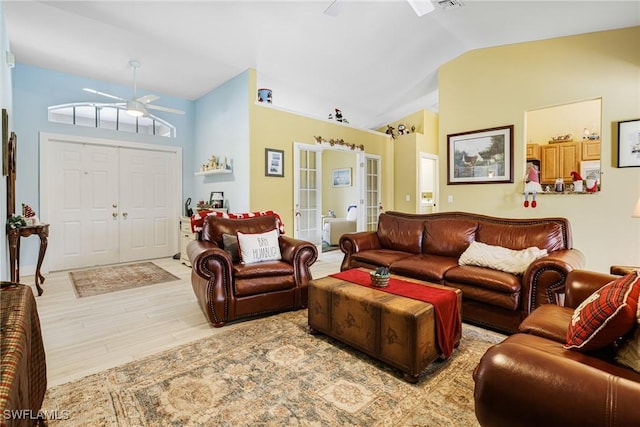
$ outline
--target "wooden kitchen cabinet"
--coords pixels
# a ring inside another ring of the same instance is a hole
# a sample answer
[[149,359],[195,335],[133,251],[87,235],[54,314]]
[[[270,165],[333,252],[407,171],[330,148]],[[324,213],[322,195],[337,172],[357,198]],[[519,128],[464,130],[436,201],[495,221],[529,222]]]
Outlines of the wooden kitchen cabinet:
[[540,146],[541,180],[541,184],[553,184],[558,177],[562,178],[566,182],[572,182],[571,171],[580,171],[581,149],[581,144],[577,142],[564,142],[544,145]]
[[540,145],[538,144],[527,144],[526,147],[526,159],[527,161],[536,160],[540,160]]
[[588,140],[582,142],[582,155],[581,160],[600,160],[601,150],[601,143],[599,139],[597,140]]

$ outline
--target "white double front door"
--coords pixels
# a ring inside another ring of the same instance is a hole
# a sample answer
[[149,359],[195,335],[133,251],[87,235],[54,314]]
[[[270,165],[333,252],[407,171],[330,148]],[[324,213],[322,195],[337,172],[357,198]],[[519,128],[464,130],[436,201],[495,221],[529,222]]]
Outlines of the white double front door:
[[60,270],[172,256],[178,251],[178,240],[180,193],[179,179],[181,167],[181,153],[175,149],[170,150],[101,144],[94,141],[87,143],[76,137],[45,136],[41,140],[42,165],[41,176],[41,208],[46,215],[43,219],[51,224],[48,254],[50,270]]

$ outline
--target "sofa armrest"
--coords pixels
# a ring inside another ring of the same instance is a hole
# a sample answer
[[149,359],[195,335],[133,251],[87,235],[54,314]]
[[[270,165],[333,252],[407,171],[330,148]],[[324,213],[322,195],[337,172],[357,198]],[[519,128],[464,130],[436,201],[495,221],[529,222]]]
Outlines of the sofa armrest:
[[350,268],[350,259],[353,254],[361,251],[381,248],[380,242],[376,231],[363,231],[361,232],[350,233],[341,236],[339,244],[341,250],[345,255],[342,262],[341,270],[345,270]]
[[575,309],[579,304],[601,287],[612,280],[619,279],[620,276],[592,271],[582,270],[574,270],[567,275],[566,288],[565,306]]
[[222,326],[228,320],[230,307],[229,300],[234,298],[232,287],[232,261],[230,255],[213,242],[201,240],[190,241],[187,247],[187,253],[192,266],[191,282],[198,301],[209,320],[214,326]]
[[483,356],[473,374],[475,383],[474,396],[476,417],[482,427],[512,426],[529,427],[545,426],[549,427],[592,426],[640,426],[640,411],[636,408],[640,397],[640,383],[614,375],[584,363],[546,352],[537,348],[515,343],[504,342],[490,348]]
[[310,268],[317,259],[318,253],[316,246],[307,241],[292,238],[281,235],[279,239],[282,260],[294,266],[294,274],[295,280],[297,286],[306,286],[312,278]]
[[563,305],[562,299],[565,292],[565,284],[568,273],[575,269],[583,268],[585,264],[585,258],[582,252],[577,249],[570,249],[550,252],[547,256],[540,258],[532,263],[524,274],[522,281],[522,297],[523,311],[529,313],[542,304],[552,304]]

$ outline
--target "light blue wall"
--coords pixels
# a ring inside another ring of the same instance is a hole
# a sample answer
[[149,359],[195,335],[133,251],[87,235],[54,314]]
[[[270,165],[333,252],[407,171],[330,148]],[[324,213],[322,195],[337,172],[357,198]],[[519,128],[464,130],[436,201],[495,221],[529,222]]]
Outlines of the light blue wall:
[[192,165],[186,173],[190,171],[192,176],[194,172],[199,171],[200,165],[207,162],[213,154],[233,160],[233,174],[202,176],[195,176],[192,197],[194,207],[198,200],[209,200],[211,191],[223,191],[230,212],[246,212],[249,208],[249,81],[249,69],[196,100],[195,139],[194,153]]
[[[82,101],[110,101],[108,99],[82,91],[84,86],[125,98],[131,98],[132,88],[102,81],[98,81],[74,75],[23,64],[17,64],[13,74],[13,97],[14,101],[13,124],[18,137],[16,195],[16,212],[21,213],[21,203],[27,203],[39,214],[39,136],[40,132],[85,136],[115,140],[123,140],[156,145],[183,147],[183,194],[190,194],[193,183],[195,102],[156,93],[160,98],[155,104],[185,110],[185,115],[157,112],[157,116],[175,125],[177,137],[171,138],[92,128],[49,122],[47,106]],[[23,239],[21,266],[35,266],[39,243],[37,238]],[[138,94],[143,95],[149,92],[139,89]],[[27,272],[32,268],[26,267]]]
[[[12,101],[11,72],[7,65],[5,52],[9,51],[9,42],[7,32],[2,0],[0,0],[0,50],[1,54],[0,67],[0,107],[7,109],[9,116],[9,128],[13,129],[11,125],[13,116],[12,109]],[[0,246],[0,280],[10,280],[8,256],[8,242],[6,238],[3,238],[3,242]],[[6,197],[6,184],[7,178],[1,175],[0,184],[0,229],[5,231],[7,214]]]

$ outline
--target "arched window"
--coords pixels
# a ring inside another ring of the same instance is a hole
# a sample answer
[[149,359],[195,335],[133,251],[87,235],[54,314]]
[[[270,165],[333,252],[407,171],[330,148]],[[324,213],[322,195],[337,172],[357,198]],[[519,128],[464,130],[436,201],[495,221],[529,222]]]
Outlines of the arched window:
[[70,124],[78,126],[82,126],[116,130],[120,131],[175,138],[176,134],[176,128],[166,121],[151,114],[140,117],[136,117],[126,114],[126,106],[115,106],[111,104],[103,104],[82,102],[57,105],[48,107],[48,118],[50,122]]

